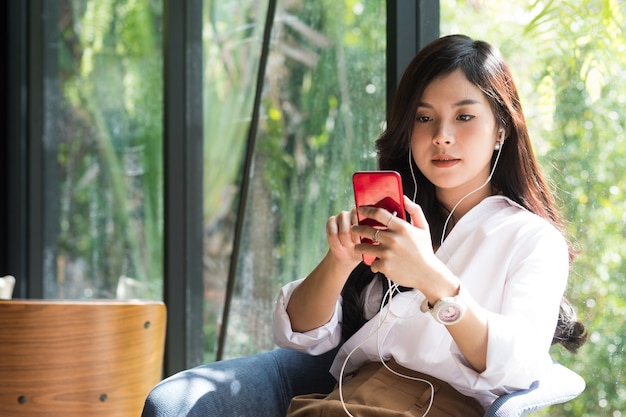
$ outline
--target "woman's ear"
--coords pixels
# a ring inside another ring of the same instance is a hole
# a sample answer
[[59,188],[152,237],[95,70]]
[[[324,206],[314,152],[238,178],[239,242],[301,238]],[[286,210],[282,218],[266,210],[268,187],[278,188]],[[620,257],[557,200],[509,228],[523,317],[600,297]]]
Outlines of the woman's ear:
[[505,139],[505,134],[506,132],[504,128],[500,128],[498,132],[499,132],[500,136],[500,139],[495,143],[494,150],[499,151],[503,144]]

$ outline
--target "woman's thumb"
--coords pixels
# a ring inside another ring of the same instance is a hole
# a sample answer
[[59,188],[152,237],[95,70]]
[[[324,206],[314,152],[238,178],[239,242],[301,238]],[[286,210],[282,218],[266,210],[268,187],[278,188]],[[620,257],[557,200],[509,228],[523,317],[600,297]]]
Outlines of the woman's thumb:
[[404,195],[404,204],[406,212],[409,214],[411,221],[412,225],[421,229],[428,230],[429,226],[422,209],[419,205],[415,203],[408,197]]

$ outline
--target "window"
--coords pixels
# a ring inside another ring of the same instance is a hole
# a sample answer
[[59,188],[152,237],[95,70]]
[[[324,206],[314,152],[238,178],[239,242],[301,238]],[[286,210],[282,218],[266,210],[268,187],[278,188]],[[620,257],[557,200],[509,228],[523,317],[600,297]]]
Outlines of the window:
[[[318,2],[276,2],[258,117],[251,143],[245,142],[251,119],[266,11],[258,2],[208,3],[204,21],[205,173],[204,233],[205,245],[205,360],[214,360],[221,326],[227,325],[223,347],[225,356],[232,357],[272,348],[271,325],[272,306],[281,285],[306,275],[322,257],[326,247],[324,224],[329,215],[352,205],[351,176],[356,169],[376,168],[372,143],[381,131],[385,116],[386,84],[385,62],[386,14],[384,1],[354,1],[338,2],[329,0]],[[235,256],[235,279],[232,283],[227,316],[221,316],[226,295],[231,256]],[[252,146],[252,163],[247,171],[244,164],[247,146]],[[241,238],[237,252],[233,254],[233,241]],[[245,198],[245,207],[238,211],[239,198]]]
[[163,241],[163,173],[162,160],[163,144],[162,12],[161,1],[124,2],[71,0],[48,6],[58,17],[58,53],[55,71],[49,73],[59,83],[50,83],[50,88],[58,88],[58,93],[46,95],[45,118],[51,122],[44,130],[44,141],[53,149],[44,162],[49,165],[44,181],[51,198],[45,202],[51,232],[58,232],[48,248],[55,261],[47,262],[44,271],[44,298],[161,298],[163,270],[162,263]]

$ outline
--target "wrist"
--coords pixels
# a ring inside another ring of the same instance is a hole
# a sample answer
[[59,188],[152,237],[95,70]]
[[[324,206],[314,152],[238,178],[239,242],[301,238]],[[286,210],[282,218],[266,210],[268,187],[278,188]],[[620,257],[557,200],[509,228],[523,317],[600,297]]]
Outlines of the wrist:
[[428,298],[424,299],[420,307],[420,310],[425,313],[431,313],[436,321],[446,326],[455,324],[462,320],[467,310],[467,305],[464,296],[464,290],[460,283],[459,283],[454,295],[442,297],[435,302],[431,304]]
[[344,275],[347,277],[358,264],[359,264],[360,260],[356,261],[349,259],[340,258],[336,256],[333,252],[329,250],[318,266],[324,269],[328,272],[331,272],[335,274]]
[[459,292],[461,281],[455,276],[451,274],[447,274],[440,276],[430,282],[436,282],[436,285],[430,285],[421,292],[426,296],[429,306],[434,306],[439,300],[443,298],[456,296]]

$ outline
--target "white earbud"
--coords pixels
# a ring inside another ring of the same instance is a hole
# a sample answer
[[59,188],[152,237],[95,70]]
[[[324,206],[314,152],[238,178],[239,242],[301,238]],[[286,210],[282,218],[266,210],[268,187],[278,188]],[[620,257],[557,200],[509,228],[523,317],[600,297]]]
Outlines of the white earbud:
[[504,129],[500,129],[500,139],[499,141],[495,143],[494,150],[499,151],[504,142],[505,138],[505,131]]

